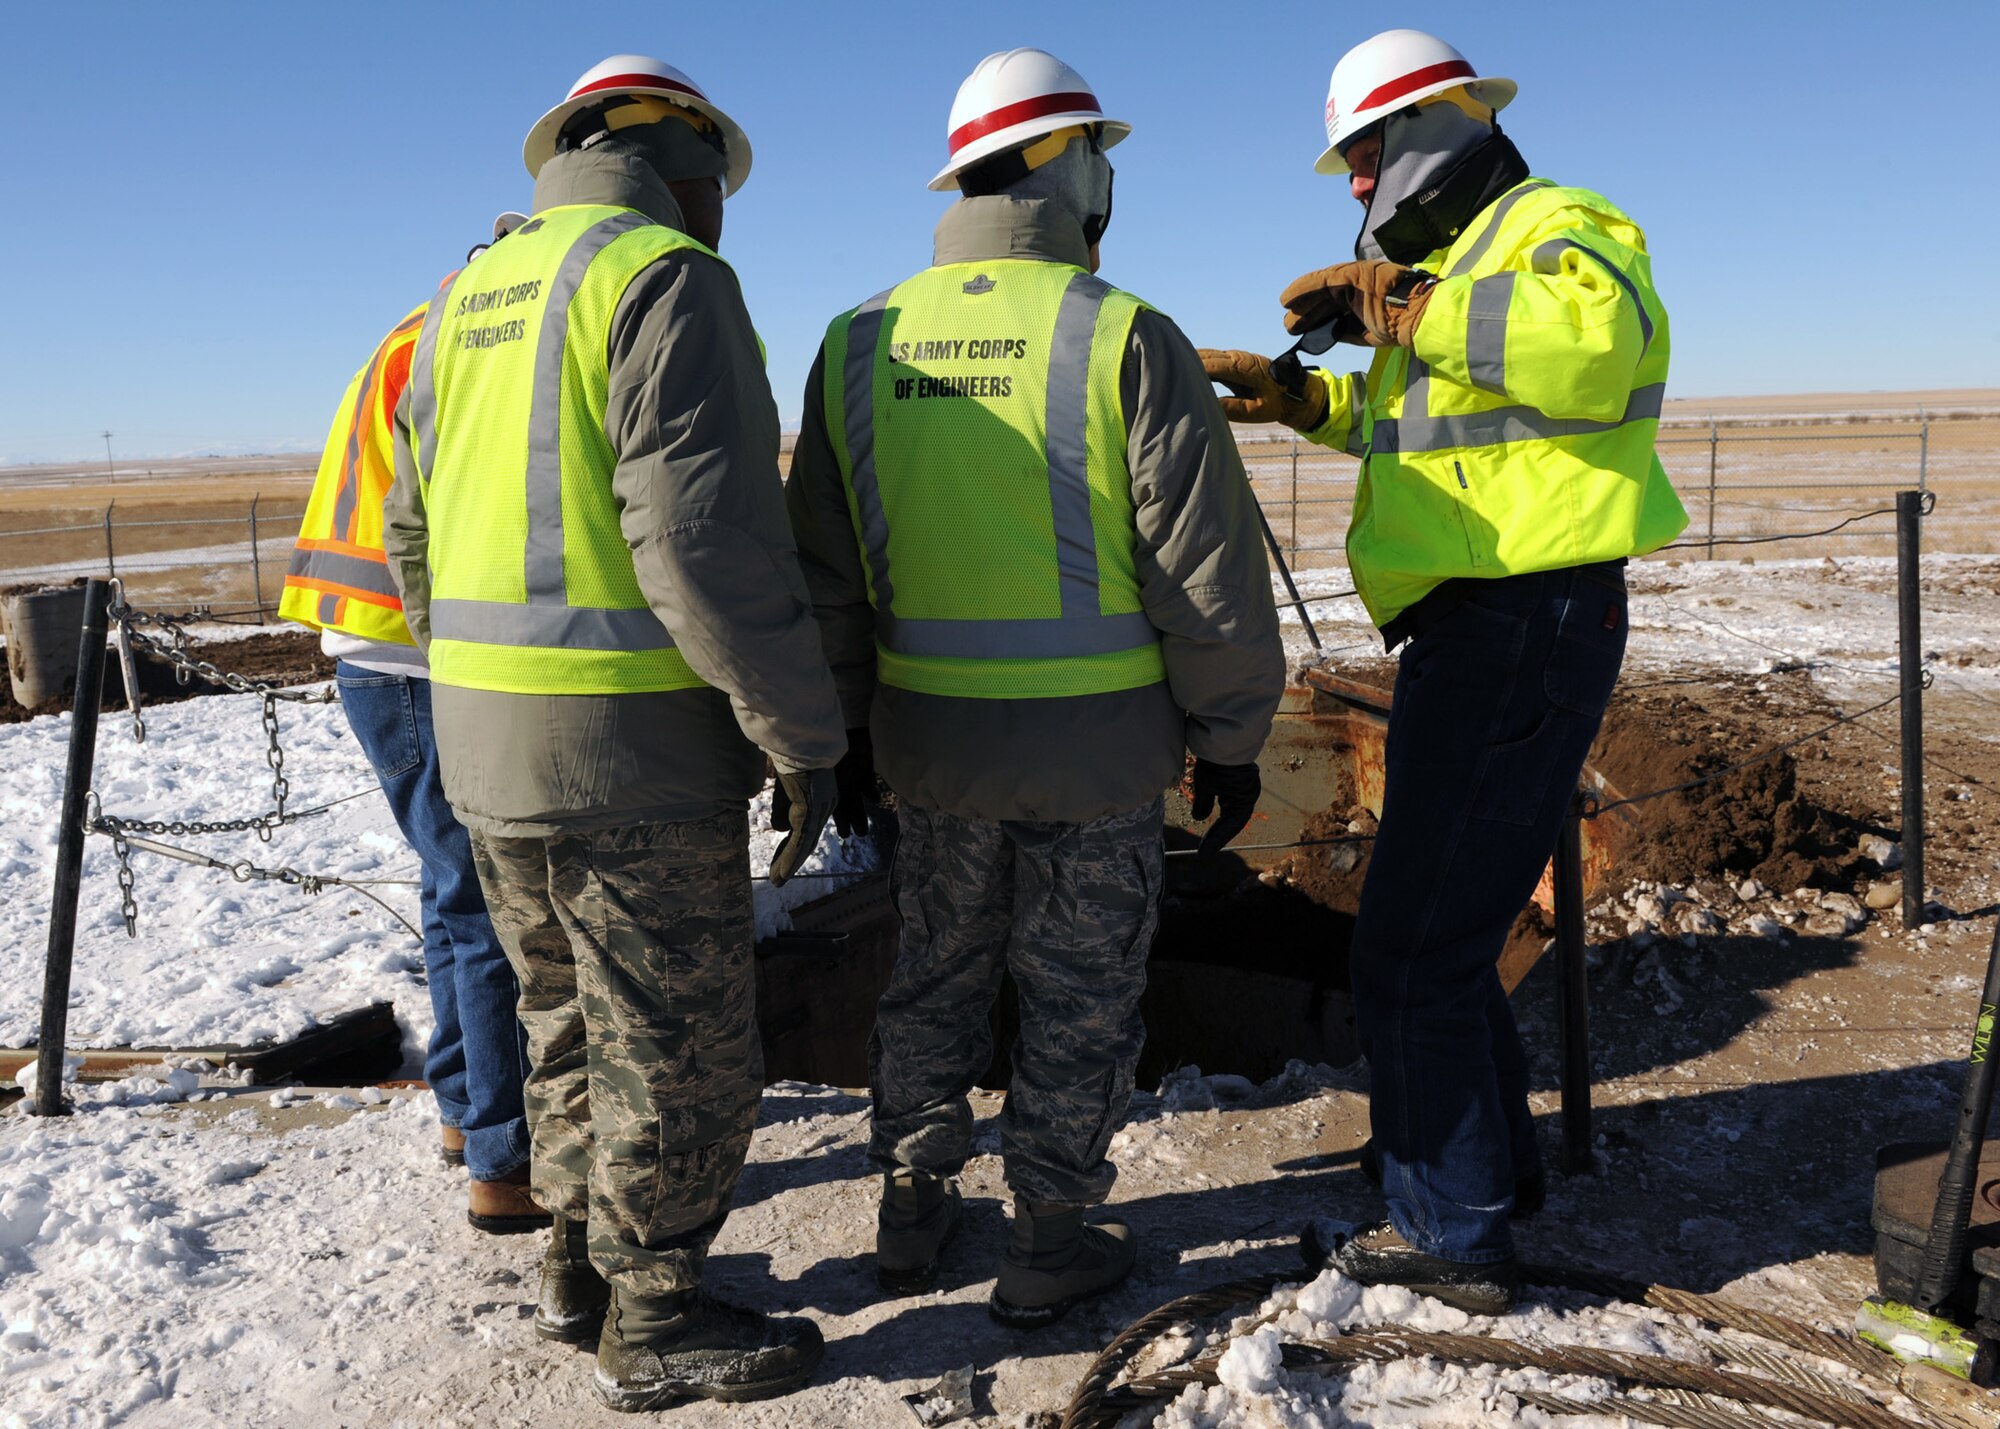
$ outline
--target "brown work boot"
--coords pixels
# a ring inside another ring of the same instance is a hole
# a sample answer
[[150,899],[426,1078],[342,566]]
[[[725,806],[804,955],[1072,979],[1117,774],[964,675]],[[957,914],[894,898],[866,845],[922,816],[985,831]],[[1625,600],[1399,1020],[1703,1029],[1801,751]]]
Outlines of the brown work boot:
[[1017,1195],[1009,1241],[989,1303],[992,1317],[1015,1328],[1039,1327],[1060,1318],[1077,1302],[1115,1287],[1131,1272],[1137,1250],[1129,1227],[1115,1222],[1085,1224],[1083,1208],[1032,1202]]
[[962,1199],[958,1187],[949,1179],[906,1166],[884,1175],[882,1197],[878,1213],[877,1280],[883,1289],[900,1296],[928,1291],[937,1279],[943,1249],[955,1232],[962,1216]]
[[463,1132],[460,1128],[444,1125],[441,1129],[441,1156],[447,1166],[462,1167],[465,1163],[465,1150],[466,1140]]
[[531,1199],[530,1192],[530,1170],[524,1165],[514,1171],[491,1181],[472,1180],[468,1182],[468,1222],[477,1229],[492,1234],[511,1234],[529,1232],[550,1225],[552,1217]]
[[641,1296],[614,1288],[599,1344],[594,1384],[601,1400],[615,1411],[655,1410],[685,1397],[737,1402],[777,1397],[802,1385],[822,1360],[825,1345],[817,1325],[807,1318],[775,1318],[715,1299],[702,1291],[685,1291],[663,1296]]
[[582,1344],[599,1338],[610,1296],[609,1285],[588,1260],[586,1223],[553,1216],[551,1235],[542,1266],[538,1303],[532,1324],[537,1337],[561,1343]]

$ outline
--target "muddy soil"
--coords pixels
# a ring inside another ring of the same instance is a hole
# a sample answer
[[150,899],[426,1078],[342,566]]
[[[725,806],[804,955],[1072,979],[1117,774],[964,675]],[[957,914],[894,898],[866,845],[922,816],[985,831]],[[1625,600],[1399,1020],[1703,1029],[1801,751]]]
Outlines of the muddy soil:
[[[334,662],[321,653],[316,633],[288,627],[271,632],[226,640],[191,640],[190,650],[194,657],[249,679],[281,685],[295,685],[333,679]],[[227,692],[198,679],[180,685],[172,666],[162,658],[137,651],[142,706],[175,702]],[[10,681],[0,677],[0,725],[69,710],[73,702],[67,698],[56,706],[29,710],[15,701]],[[108,648],[100,708],[106,713],[125,710],[126,698],[115,645]]]

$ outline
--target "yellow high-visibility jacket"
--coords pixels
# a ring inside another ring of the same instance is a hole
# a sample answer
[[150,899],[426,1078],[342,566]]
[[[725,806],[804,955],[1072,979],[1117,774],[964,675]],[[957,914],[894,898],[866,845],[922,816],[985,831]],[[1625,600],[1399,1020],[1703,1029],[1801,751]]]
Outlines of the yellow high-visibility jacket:
[[1668,318],[1652,280],[1644,232],[1600,194],[1530,178],[1495,200],[1445,249],[1417,265],[1439,276],[1410,348],[1382,348],[1366,375],[1319,373],[1329,389],[1330,415],[1308,439],[1364,458],[1346,545],[1355,584],[1375,624],[1384,627],[1446,579],[1497,577],[1640,555],[1670,543],[1688,521],[1654,450],[1670,354]]

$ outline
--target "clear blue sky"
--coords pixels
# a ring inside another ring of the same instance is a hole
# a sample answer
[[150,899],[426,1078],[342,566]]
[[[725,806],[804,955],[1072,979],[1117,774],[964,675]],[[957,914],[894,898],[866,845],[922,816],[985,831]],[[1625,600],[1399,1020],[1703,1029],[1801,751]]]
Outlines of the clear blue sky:
[[957,83],[985,52],[1036,43],[1068,58],[1135,132],[1114,154],[1120,177],[1103,274],[1167,310],[1199,344],[1271,349],[1283,342],[1274,295],[1295,274],[1348,256],[1359,211],[1340,182],[1313,175],[1328,69],[1345,48],[1381,28],[1414,23],[1450,38],[1481,71],[1521,82],[1505,122],[1538,174],[1603,191],[1646,226],[1674,326],[1677,396],[2000,385],[2000,164],[1994,146],[2000,3],[1917,3],[1433,4],[1422,9],[1293,3],[993,3],[477,4],[96,4],[9,5],[0,55],[0,169],[9,214],[0,229],[0,461],[90,455],[107,425],[124,455],[318,444],[346,380],[384,330],[455,265],[500,208],[527,206],[522,135],[584,69],[610,52],[652,53],[685,69],[742,123],[756,146],[756,172],[728,209],[724,243],[767,344],[780,415],[796,420],[806,370],[828,317],[924,265],[943,196],[928,193]]

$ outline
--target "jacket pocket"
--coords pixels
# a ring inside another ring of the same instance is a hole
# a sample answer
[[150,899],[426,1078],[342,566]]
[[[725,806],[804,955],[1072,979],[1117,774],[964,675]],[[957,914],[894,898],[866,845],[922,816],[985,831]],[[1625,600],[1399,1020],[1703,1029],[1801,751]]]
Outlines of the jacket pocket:
[[1454,459],[1452,464],[1457,490],[1457,499],[1454,503],[1454,510],[1465,545],[1469,566],[1479,568],[1489,564],[1480,542],[1475,539],[1475,523],[1484,524],[1483,519],[1476,516],[1471,509],[1474,504],[1470,485],[1462,460]]

